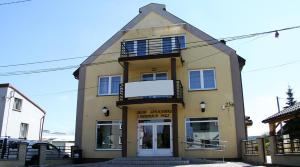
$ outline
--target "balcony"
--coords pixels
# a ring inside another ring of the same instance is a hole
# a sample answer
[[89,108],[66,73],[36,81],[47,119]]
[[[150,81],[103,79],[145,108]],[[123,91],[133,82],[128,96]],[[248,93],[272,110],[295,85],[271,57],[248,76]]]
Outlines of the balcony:
[[155,81],[144,81],[136,82],[124,83],[120,84],[119,99],[119,101],[117,101],[117,106],[123,106],[136,104],[157,103],[179,103],[184,104],[183,99],[183,88],[180,80],[157,80]]
[[121,42],[121,55],[119,59],[119,62],[132,61],[136,60],[157,59],[175,57],[181,57],[181,50],[186,47],[185,46],[185,40],[184,36],[176,36],[172,37],[157,38],[151,39],[146,39],[127,41]]

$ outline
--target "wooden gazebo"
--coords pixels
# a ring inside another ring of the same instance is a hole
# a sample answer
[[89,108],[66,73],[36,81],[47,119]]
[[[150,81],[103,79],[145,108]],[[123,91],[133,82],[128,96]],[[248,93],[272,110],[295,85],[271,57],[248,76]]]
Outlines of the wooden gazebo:
[[269,125],[269,134],[270,136],[274,136],[276,133],[276,129],[281,122],[286,121],[297,118],[300,118],[300,101],[292,106],[285,109],[269,117],[262,121],[264,123],[268,123]]

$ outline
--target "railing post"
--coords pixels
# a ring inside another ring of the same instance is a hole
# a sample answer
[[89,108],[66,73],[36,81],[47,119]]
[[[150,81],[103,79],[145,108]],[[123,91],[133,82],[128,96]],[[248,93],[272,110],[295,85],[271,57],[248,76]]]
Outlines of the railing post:
[[171,78],[173,81],[174,90],[174,94],[173,99],[176,99],[177,98],[177,94],[176,81],[176,58],[171,58]]
[[127,106],[123,106],[122,109],[122,139],[121,137],[122,141],[122,157],[127,157],[127,132],[128,116],[128,108]]
[[123,92],[123,101],[127,100],[125,97],[125,84],[128,83],[129,68],[129,63],[128,62],[124,62],[123,75],[123,87],[122,92],[123,90],[122,94]]
[[174,157],[178,157],[179,156],[178,143],[179,145],[178,140],[179,142],[178,137],[178,117],[177,104],[172,104],[172,124],[173,140],[173,155]]

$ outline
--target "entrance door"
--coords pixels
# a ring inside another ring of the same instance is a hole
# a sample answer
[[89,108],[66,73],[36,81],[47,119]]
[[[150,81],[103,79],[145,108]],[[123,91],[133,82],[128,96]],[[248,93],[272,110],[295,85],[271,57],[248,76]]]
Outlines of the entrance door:
[[142,122],[144,123],[138,123],[138,156],[172,156],[172,133],[171,122],[151,122],[156,120],[146,120]]

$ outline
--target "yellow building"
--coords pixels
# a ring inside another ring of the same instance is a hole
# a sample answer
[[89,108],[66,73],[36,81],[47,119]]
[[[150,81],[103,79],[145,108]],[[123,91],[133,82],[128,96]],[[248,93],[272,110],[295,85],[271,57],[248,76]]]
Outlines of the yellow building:
[[76,144],[83,150],[83,158],[103,158],[149,156],[172,156],[206,158],[234,158],[240,157],[240,141],[245,138],[244,109],[241,76],[241,70],[245,63],[244,59],[237,55],[235,51],[226,45],[225,41],[219,41],[177,17],[166,11],[165,5],[151,3],[139,9],[139,14],[100,47],[83,62],[78,70],[74,71],[74,76],[79,80],[76,128]]

